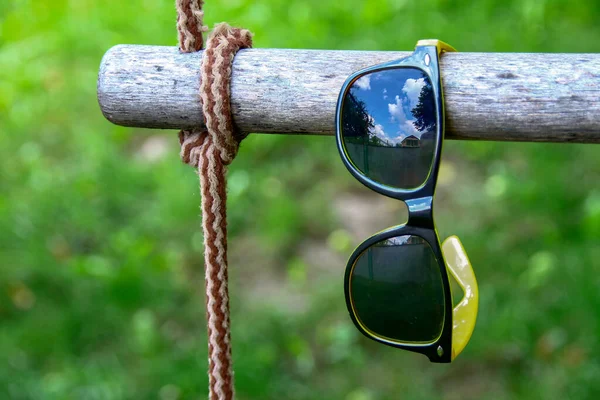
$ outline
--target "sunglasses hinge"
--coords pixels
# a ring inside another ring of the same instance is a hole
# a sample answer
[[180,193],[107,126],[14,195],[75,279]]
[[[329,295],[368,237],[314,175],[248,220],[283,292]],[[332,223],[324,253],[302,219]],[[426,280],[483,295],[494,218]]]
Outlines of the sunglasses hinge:
[[411,199],[405,201],[408,208],[408,225],[420,227],[434,229],[433,220],[433,213],[432,208],[433,196],[428,196],[423,198]]

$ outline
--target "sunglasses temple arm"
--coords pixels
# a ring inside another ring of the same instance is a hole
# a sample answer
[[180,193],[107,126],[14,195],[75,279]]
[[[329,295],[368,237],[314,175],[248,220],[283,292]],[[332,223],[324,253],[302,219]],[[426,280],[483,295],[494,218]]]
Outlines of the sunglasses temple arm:
[[451,359],[453,359],[461,353],[469,341],[475,326],[478,309],[478,287],[474,272],[463,246],[457,236],[451,236],[445,240],[442,246],[442,250],[447,267],[451,274],[463,290],[464,296],[453,310],[452,351]]
[[448,44],[440,40],[436,39],[427,39],[423,40],[419,40],[416,45],[416,47],[427,46],[435,46],[437,50],[438,56],[442,53],[445,52],[454,52],[458,51],[455,48]]

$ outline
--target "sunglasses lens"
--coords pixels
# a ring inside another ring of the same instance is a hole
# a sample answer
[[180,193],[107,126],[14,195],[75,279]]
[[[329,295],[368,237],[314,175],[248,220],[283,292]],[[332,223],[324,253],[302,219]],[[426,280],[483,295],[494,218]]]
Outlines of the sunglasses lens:
[[407,67],[377,71],[363,75],[353,82],[344,99],[341,117],[341,133],[346,154],[357,169],[369,178],[384,185],[406,190],[416,188],[425,183],[430,172],[435,151],[437,136],[436,103],[431,80],[421,69]]
[[350,278],[350,298],[354,315],[365,330],[381,338],[400,343],[425,343],[435,341],[441,333],[444,319],[445,309],[443,284],[437,260],[428,242],[419,236],[405,235],[378,242],[370,247],[360,255],[353,267]]

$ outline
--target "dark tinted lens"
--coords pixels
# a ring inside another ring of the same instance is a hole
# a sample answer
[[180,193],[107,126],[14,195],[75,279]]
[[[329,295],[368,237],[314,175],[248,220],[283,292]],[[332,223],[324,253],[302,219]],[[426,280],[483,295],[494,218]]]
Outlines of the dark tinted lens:
[[364,75],[353,83],[344,98],[342,113],[342,137],[346,153],[356,168],[371,179],[385,185],[401,189],[410,189],[419,187],[425,182],[431,169],[437,139],[436,104],[431,81],[422,70],[414,68],[399,68],[379,71]]
[[445,313],[443,285],[437,260],[429,244],[419,236],[405,235],[378,242],[360,255],[355,264],[350,279],[350,295],[355,315],[365,328],[378,336],[404,343],[419,342],[431,342],[437,339],[441,332]]

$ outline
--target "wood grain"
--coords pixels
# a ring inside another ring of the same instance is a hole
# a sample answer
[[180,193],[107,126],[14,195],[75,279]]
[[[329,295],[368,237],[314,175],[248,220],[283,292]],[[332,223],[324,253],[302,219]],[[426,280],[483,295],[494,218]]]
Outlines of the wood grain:
[[[600,143],[600,54],[460,53],[449,53],[442,56],[441,66],[445,96],[448,139]],[[340,88],[348,75],[361,68],[406,56],[411,52],[386,52],[268,49],[249,49],[240,51],[234,61],[231,90],[234,122],[245,132],[266,133],[333,134],[335,107]],[[128,45],[118,45],[109,50],[102,59],[98,81],[98,98],[101,110],[107,119],[118,125],[157,128],[188,128],[202,125],[202,114],[198,103],[199,73],[201,53],[183,54],[175,47]]]

